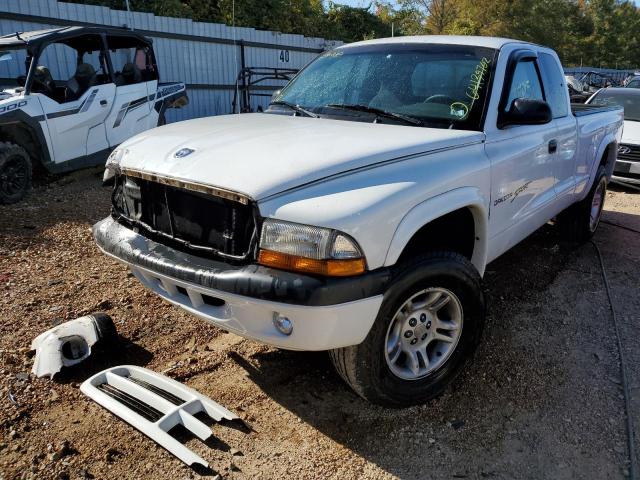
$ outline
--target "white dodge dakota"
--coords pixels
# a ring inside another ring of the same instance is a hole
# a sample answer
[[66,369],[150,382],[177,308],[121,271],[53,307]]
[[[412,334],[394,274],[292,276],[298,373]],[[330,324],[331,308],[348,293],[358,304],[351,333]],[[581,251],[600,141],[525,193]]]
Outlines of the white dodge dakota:
[[122,144],[108,159],[105,178],[114,182],[112,213],[94,227],[94,236],[101,250],[128,265],[139,280],[161,297],[227,331],[285,349],[327,350],[340,375],[363,398],[386,405],[412,405],[435,397],[454,379],[479,342],[485,316],[482,275],[490,262],[556,216],[578,240],[589,239],[597,227],[622,132],[623,110],[617,106],[571,106],[561,64],[553,50],[536,45],[500,38],[425,36],[365,41],[330,50],[312,62],[278,93],[265,113],[221,116],[187,121],[147,131]]

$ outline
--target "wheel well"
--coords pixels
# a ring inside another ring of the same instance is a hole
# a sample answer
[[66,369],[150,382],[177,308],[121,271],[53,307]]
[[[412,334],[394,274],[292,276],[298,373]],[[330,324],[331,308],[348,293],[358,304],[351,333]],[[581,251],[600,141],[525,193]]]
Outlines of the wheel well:
[[461,208],[432,221],[422,227],[414,234],[401,253],[398,262],[404,261],[429,251],[440,250],[448,250],[456,252],[471,260],[475,244],[475,224],[472,212],[469,208]]
[[604,166],[608,176],[612,174],[617,155],[616,150],[611,146],[614,144],[609,144],[605,149],[602,155],[598,168],[601,166]]
[[0,125],[0,141],[13,143],[20,146],[25,149],[34,162],[39,165],[42,165],[43,146],[41,144],[35,132],[29,126],[22,123],[12,123],[10,124]]

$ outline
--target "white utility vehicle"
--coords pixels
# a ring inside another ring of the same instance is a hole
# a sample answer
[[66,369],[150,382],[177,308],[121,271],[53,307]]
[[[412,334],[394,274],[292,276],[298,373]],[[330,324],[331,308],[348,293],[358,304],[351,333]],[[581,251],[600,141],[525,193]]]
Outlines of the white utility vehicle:
[[[164,123],[165,108],[184,105],[187,101],[184,83],[160,83],[151,40],[125,28],[73,27],[14,33],[0,37],[0,188],[0,203],[13,203],[22,199],[30,187],[34,163],[55,174],[87,166],[103,164],[113,148],[131,136]],[[71,72],[68,65],[76,66]]]
[[572,112],[561,64],[552,49],[500,38],[426,36],[372,40],[344,46],[323,54],[297,75],[273,101],[266,113],[221,116],[178,123],[140,134],[113,152],[106,175],[115,177],[112,214],[93,227],[97,244],[106,253],[127,264],[142,283],[163,298],[225,330],[284,349],[328,350],[340,375],[362,397],[383,404],[408,405],[423,402],[437,395],[457,374],[478,343],[486,314],[482,278],[486,265],[560,213],[580,238],[590,237],[596,229],[623,128],[622,108],[582,106]]
[[640,185],[640,89],[628,86],[624,88],[608,88],[600,90],[588,99],[587,103],[593,106],[603,106],[618,105],[624,108],[624,126],[623,135],[617,153],[617,159],[613,171],[612,179],[620,183],[628,183]]

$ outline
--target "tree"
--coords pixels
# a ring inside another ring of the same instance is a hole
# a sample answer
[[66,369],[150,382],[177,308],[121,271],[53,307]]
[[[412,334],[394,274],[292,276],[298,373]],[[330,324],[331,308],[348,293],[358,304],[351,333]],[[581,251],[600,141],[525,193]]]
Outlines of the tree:
[[[341,40],[349,42],[370,38],[390,36],[392,24],[396,35],[447,34],[500,36],[534,42],[552,47],[557,51],[565,65],[587,65],[615,68],[635,68],[640,66],[640,9],[628,0],[400,0],[395,7],[386,0],[373,0],[368,8],[355,8],[330,1],[327,6],[323,0],[236,0],[234,13],[233,0],[130,0],[132,9],[161,15],[191,18],[195,20],[230,24],[235,21],[235,25]],[[124,9],[124,0],[77,0],[77,2],[101,5],[117,9]]]
[[444,34],[455,19],[457,10],[455,0],[399,0],[400,9],[408,13],[404,19],[404,29],[413,34],[425,33],[436,34]]
[[328,29],[327,34],[329,38],[339,38],[347,42],[357,41],[371,38],[386,37],[391,36],[391,26],[383,21],[377,16],[370,11],[371,5],[364,8],[357,8],[330,2],[326,16],[326,20]]

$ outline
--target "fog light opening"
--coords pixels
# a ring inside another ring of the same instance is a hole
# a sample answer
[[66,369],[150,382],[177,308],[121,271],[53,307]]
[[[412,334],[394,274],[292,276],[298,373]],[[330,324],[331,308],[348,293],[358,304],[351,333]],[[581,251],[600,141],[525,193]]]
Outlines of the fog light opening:
[[292,333],[293,329],[293,323],[288,317],[284,316],[277,312],[273,312],[273,323],[275,327],[278,331],[284,335],[288,336]]

